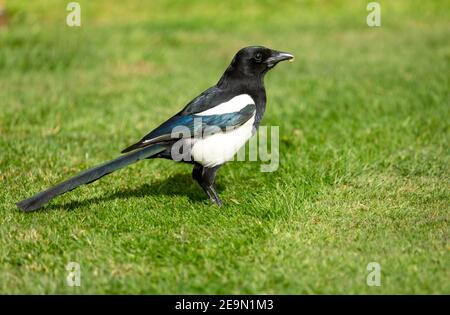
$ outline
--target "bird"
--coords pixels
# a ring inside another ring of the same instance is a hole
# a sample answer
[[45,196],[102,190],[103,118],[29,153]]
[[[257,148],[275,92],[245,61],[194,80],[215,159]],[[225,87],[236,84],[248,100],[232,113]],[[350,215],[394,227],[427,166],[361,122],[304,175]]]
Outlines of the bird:
[[241,49],[237,52],[216,85],[209,88],[185,105],[183,109],[150,132],[139,141],[124,149],[119,157],[84,171],[67,180],[60,183],[29,198],[16,203],[19,209],[28,212],[36,210],[58,196],[82,185],[91,183],[115,171],[144,159],[162,158],[193,165],[192,178],[199,184],[213,204],[221,206],[224,204],[216,191],[215,180],[219,168],[232,159],[237,152],[257,131],[266,108],[266,95],[264,80],[266,73],[280,62],[286,60],[291,61],[295,60],[293,54],[260,46],[249,46]]

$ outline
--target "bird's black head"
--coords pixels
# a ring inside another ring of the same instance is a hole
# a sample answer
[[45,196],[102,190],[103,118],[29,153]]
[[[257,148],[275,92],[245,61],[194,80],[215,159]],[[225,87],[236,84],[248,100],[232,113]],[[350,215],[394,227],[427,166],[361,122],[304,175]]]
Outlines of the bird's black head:
[[259,77],[264,75],[269,70],[275,66],[278,62],[286,60],[293,60],[294,56],[288,53],[275,50],[260,46],[251,46],[240,49],[234,57],[227,71],[228,72],[232,72],[241,76],[250,77]]

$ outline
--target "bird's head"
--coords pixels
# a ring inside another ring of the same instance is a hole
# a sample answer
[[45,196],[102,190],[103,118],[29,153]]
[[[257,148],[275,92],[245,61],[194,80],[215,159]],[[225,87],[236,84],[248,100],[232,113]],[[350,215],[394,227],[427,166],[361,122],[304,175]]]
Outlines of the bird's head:
[[250,46],[240,49],[236,54],[231,62],[230,67],[234,71],[236,71],[246,76],[259,76],[264,75],[267,71],[271,69],[280,62],[286,60],[290,61],[294,60],[294,56],[292,54],[275,50],[260,46]]

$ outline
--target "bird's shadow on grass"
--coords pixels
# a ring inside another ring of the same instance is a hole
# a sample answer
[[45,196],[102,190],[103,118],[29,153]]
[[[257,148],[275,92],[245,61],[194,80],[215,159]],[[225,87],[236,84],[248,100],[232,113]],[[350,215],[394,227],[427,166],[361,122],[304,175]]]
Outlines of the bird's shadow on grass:
[[[200,203],[209,202],[209,199],[197,183],[192,179],[191,175],[185,174],[178,174],[163,180],[154,182],[150,184],[142,184],[140,187],[117,191],[113,193],[97,197],[57,204],[49,205],[46,210],[61,210],[61,209],[69,211],[79,208],[87,206],[91,204],[119,199],[142,198],[148,196],[158,196],[162,195],[171,196],[188,196],[191,201]],[[220,185],[217,185],[218,193],[222,190]]]

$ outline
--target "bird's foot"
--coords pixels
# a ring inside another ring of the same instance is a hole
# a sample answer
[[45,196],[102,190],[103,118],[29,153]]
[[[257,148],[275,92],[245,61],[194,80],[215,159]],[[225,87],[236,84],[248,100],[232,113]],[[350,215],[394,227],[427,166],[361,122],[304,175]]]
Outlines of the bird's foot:
[[202,186],[204,189],[210,200],[219,207],[223,205],[223,203],[219,196],[218,195],[214,187],[215,186]]
[[222,200],[217,196],[217,199],[216,197],[213,201],[212,199],[213,203],[214,203],[218,206],[221,207],[223,204]]
[[221,207],[223,204],[223,203],[218,194],[216,191],[214,186],[210,186],[212,187],[209,187],[214,199],[213,202],[218,205],[217,206]]

